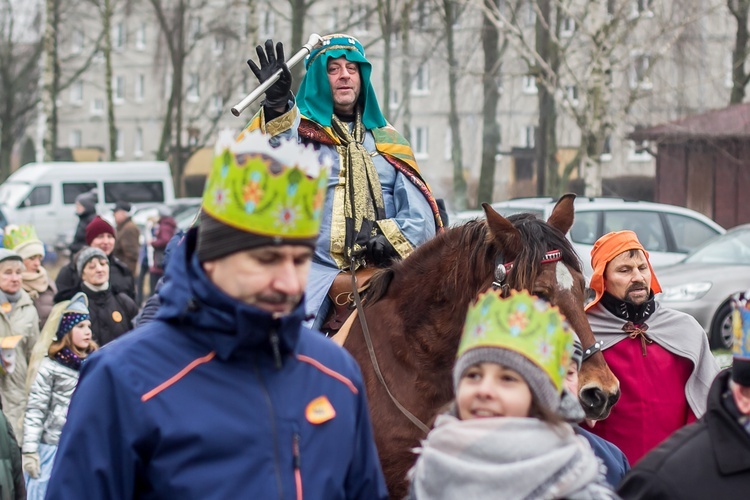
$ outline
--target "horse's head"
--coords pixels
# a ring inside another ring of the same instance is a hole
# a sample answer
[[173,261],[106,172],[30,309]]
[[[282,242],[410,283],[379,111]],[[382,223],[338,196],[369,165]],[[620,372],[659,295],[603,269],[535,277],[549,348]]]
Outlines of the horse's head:
[[[595,338],[584,312],[585,290],[585,279],[582,273],[580,261],[572,246],[565,236],[573,224],[575,195],[567,194],[560,198],[546,223],[530,214],[519,214],[506,218],[497,213],[489,204],[483,204],[487,219],[488,237],[497,249],[495,284],[507,289],[525,289],[559,307],[578,336],[585,350],[595,344]],[[619,398],[619,382],[608,368],[601,352],[592,348],[593,354],[585,358],[579,377],[579,398],[589,419],[605,419]]]

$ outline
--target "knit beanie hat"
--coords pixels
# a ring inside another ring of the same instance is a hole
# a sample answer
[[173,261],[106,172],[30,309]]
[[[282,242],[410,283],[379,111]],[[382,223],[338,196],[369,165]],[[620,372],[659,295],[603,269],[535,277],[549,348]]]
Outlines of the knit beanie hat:
[[96,208],[97,196],[94,191],[88,191],[77,196],[74,202],[78,203],[84,207],[85,211],[84,213],[95,212]]
[[87,225],[85,234],[86,238],[86,244],[90,246],[94,239],[100,235],[106,233],[110,234],[114,237],[116,237],[115,230],[111,224],[110,224],[100,216],[97,216]]
[[121,210],[130,213],[132,208],[132,204],[126,201],[122,200],[118,200],[115,204],[113,211],[114,212]]
[[108,257],[105,252],[100,249],[93,247],[86,247],[77,254],[76,260],[76,269],[79,276],[81,276],[84,268],[89,261],[96,257],[108,261]]
[[511,290],[511,296],[503,299],[498,291],[489,291],[480,295],[469,308],[453,372],[454,390],[458,387],[461,378],[467,369],[473,365],[484,362],[492,362],[514,370],[522,376],[541,405],[553,412],[559,408],[564,378],[572,356],[574,335],[558,308],[524,291]]
[[327,184],[327,165],[322,164],[318,153],[293,141],[281,140],[277,148],[271,145],[268,136],[260,132],[244,133],[241,140],[234,142],[231,135],[223,134],[217,142],[213,168],[204,191],[200,224],[198,230],[197,255],[201,262],[214,260],[239,251],[267,245],[303,245],[314,247],[318,235]]
[[3,239],[3,243],[5,248],[14,250],[23,260],[38,255],[45,257],[45,249],[44,245],[39,239],[33,226],[29,225],[22,225],[20,226],[10,225],[5,228],[5,233]]
[[732,318],[732,323],[734,336],[733,349],[732,376],[733,381],[743,386],[750,387],[750,292],[746,292],[735,295],[732,300],[733,307]]
[[88,297],[82,292],[77,292],[72,298],[61,314],[58,328],[54,338],[57,341],[61,340],[74,326],[83,321],[90,319],[90,315],[88,307]]
[[14,251],[7,248],[0,248],[0,263],[9,260],[16,260],[22,262],[23,258],[19,254]]

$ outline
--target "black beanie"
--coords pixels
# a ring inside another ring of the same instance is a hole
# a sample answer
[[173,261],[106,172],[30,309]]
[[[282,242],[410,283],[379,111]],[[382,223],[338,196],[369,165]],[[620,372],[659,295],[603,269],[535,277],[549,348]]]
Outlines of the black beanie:
[[223,223],[207,214],[202,210],[200,216],[200,223],[198,227],[197,255],[200,262],[204,262],[218,259],[239,251],[265,246],[294,245],[303,245],[315,248],[316,238],[295,239],[278,236],[269,236],[256,234],[238,229]]

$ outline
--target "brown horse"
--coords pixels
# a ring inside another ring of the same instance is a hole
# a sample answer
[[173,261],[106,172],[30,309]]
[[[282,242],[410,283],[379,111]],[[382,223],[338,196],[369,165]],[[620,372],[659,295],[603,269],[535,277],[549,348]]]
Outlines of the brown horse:
[[[430,425],[436,415],[453,397],[451,372],[468,306],[478,293],[492,286],[498,267],[509,269],[503,287],[521,290],[526,289],[560,307],[586,349],[596,341],[584,314],[585,282],[578,257],[565,236],[573,222],[573,195],[565,195],[558,202],[547,223],[529,214],[516,215],[506,219],[485,204],[486,220],[475,220],[444,232],[415,250],[410,256],[375,275],[364,297],[364,313],[373,349],[368,348],[360,320],[355,320],[344,345],[358,361],[364,376],[378,450],[391,497],[402,498],[407,494],[406,473],[415,461],[414,449],[426,434],[398,408],[394,399],[423,423]],[[580,376],[580,398],[590,418],[603,418],[619,397],[619,382],[609,370],[600,351],[596,352],[584,363]],[[562,253],[555,263],[544,258],[553,249]],[[372,359],[373,354],[381,370],[383,382],[376,373]]]

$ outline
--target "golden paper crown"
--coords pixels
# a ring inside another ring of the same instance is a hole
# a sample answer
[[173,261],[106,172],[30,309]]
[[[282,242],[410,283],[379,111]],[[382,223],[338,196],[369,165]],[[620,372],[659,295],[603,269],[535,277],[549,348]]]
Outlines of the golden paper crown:
[[273,138],[279,147],[274,147],[269,141],[270,137],[258,131],[244,134],[239,141],[234,142],[229,135],[223,133],[217,142],[213,167],[203,195],[202,207],[207,214],[225,224],[243,231],[266,236],[278,236],[287,239],[307,239],[316,237],[319,230],[326,191],[329,165],[321,163],[320,155],[311,147],[305,147],[292,140]]
[[474,304],[469,308],[457,356],[459,357],[469,350],[480,347],[492,347],[513,351],[523,356],[543,370],[549,377],[556,389],[560,390],[572,356],[574,335],[558,308],[524,291],[511,290],[510,297],[502,299],[497,291],[489,291],[479,296]]

